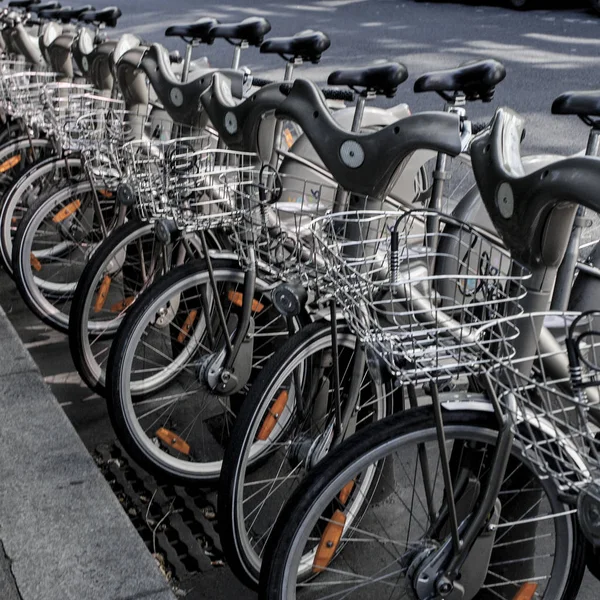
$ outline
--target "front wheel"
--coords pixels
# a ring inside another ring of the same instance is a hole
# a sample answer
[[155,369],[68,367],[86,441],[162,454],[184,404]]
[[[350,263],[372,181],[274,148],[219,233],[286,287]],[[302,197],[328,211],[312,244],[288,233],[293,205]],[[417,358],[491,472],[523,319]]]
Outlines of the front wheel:
[[[270,285],[258,276],[252,301],[253,329],[249,330],[240,354],[240,369],[249,368],[243,389],[232,395],[219,394],[206,384],[205,376],[224,349],[224,336],[230,334],[222,331],[216,303],[220,303],[230,333],[234,330],[240,318],[243,301],[244,273],[236,260],[215,258],[211,261],[213,269],[214,288],[205,261],[193,261],[171,270],[139,296],[124,319],[112,343],[107,368],[107,398],[109,414],[118,438],[135,460],[157,476],[189,484],[214,482],[219,476],[224,449],[229,440],[232,425],[240,406],[257,375],[288,335],[287,322],[274,308],[270,296]],[[293,326],[298,329],[301,322],[297,320]]]
[[104,196],[96,193],[88,180],[72,185],[67,185],[49,197],[38,200],[21,220],[13,244],[13,275],[21,295],[32,312],[45,323],[64,334],[68,332],[71,301],[83,270],[92,255],[115,224],[115,201],[112,195]]
[[[219,533],[228,564],[241,581],[256,588],[260,572],[263,550],[277,514],[316,460],[315,448],[325,441],[330,426],[334,423],[335,406],[333,388],[334,375],[331,323],[321,321],[310,325],[291,337],[271,359],[252,387],[235,422],[223,462],[219,491]],[[356,337],[341,326],[338,332],[341,397],[347,399],[352,375],[356,369],[361,368],[360,387],[355,414],[347,431],[347,436],[384,417],[392,411],[392,395],[384,383],[373,381],[364,364],[356,365],[355,357]]]
[[[271,600],[332,598],[392,598],[415,597],[413,577],[428,556],[443,546],[448,537],[440,456],[432,406],[399,413],[363,429],[328,456],[304,481],[289,502],[281,508],[265,551],[260,584],[260,598]],[[576,597],[584,571],[584,547],[572,510],[559,500],[553,481],[536,475],[524,460],[520,445],[514,444],[496,507],[499,512],[498,527],[489,539],[486,555],[478,545],[467,572],[464,566],[461,581],[466,587],[480,576],[476,589],[465,590],[465,598],[514,600],[524,583],[532,583],[536,599],[565,600]],[[493,415],[474,411],[442,411],[459,523],[476,510],[479,494],[483,492],[497,439],[497,429]],[[309,570],[311,579],[304,581],[298,575]],[[363,497],[359,510],[355,510],[355,499]],[[439,597],[436,591],[430,597]]]

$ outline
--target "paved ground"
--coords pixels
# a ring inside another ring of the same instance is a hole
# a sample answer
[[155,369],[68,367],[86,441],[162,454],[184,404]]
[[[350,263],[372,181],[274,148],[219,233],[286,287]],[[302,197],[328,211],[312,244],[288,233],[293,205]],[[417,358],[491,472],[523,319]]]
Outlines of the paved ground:
[[[322,29],[331,36],[332,46],[319,66],[305,66],[305,74],[321,81],[334,69],[345,66],[367,65],[381,59],[399,60],[408,66],[412,78],[401,88],[396,100],[410,103],[414,111],[439,108],[442,102],[435,96],[416,96],[411,92],[415,77],[430,69],[455,66],[465,60],[491,56],[502,60],[508,68],[508,77],[498,90],[493,104],[471,108],[476,117],[491,116],[494,106],[509,105],[527,117],[528,131],[525,147],[528,152],[576,152],[585,146],[587,129],[573,117],[551,117],[548,111],[554,97],[568,89],[600,87],[600,21],[581,4],[566,1],[555,8],[518,13],[491,3],[476,5],[388,0],[318,0],[299,3],[258,0],[208,0],[200,6],[197,0],[128,0],[122,3],[124,14],[120,29],[136,33],[151,41],[163,41],[162,32],[168,24],[193,20],[208,15],[228,22],[256,14],[265,16],[272,22],[274,35],[291,34],[306,28]],[[13,286],[5,275],[0,275],[0,301],[39,365],[45,377],[90,451],[112,438],[103,401],[83,388],[70,360],[66,339],[37,322],[22,305]],[[189,598],[253,597],[232,582],[226,569],[219,569],[190,594]],[[275,77],[283,65],[278,59],[267,59],[250,49],[244,56],[245,62],[265,76]],[[203,50],[214,65],[226,66],[230,60],[230,48],[222,43]],[[598,583],[588,578],[579,596],[583,600],[597,598]],[[96,0],[97,7],[113,4],[113,0]],[[180,42],[171,39],[167,46],[183,48]],[[5,572],[0,571],[0,589],[4,589]]]

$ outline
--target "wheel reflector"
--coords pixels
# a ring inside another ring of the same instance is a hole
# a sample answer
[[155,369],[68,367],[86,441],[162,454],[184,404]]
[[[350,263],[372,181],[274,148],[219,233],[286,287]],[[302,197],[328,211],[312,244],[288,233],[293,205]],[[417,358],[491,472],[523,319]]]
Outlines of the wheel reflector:
[[284,390],[279,395],[268,412],[268,414],[263,423],[257,437],[258,440],[263,441],[267,440],[274,428],[278,420],[288,401],[288,391]]
[[109,275],[105,275],[97,293],[95,302],[94,307],[94,312],[97,313],[101,311],[106,301],[111,284],[111,278]]
[[528,582],[523,584],[517,593],[512,600],[531,600],[537,591],[538,583]]
[[63,208],[53,217],[52,221],[55,223],[59,223],[63,221],[73,214],[79,209],[81,205],[81,201],[79,199],[72,202]]
[[100,189],[98,190],[97,190],[99,195],[105,198],[112,198],[113,196],[113,192],[110,191],[105,189]]
[[32,252],[30,255],[30,263],[33,269],[34,269],[39,272],[42,268],[41,262],[37,258]]
[[197,310],[193,309],[189,314],[182,326],[181,331],[177,338],[178,343],[183,343],[188,335],[191,328],[194,323],[197,316]]
[[164,443],[170,447],[186,455],[190,455],[190,446],[181,437],[167,429],[160,427],[156,432],[157,437]]
[[[230,290],[228,294],[228,298],[231,302],[237,306],[242,307],[243,303],[243,293],[237,292]],[[252,312],[260,312],[264,309],[264,305],[255,299],[253,299],[252,304]]]
[[353,480],[346,484],[342,489],[339,495],[339,499],[340,503],[344,505],[346,504],[355,485],[355,481]]
[[294,139],[292,134],[289,128],[284,129],[284,135],[286,143],[289,149],[290,148],[291,148],[294,142]]
[[319,543],[313,563],[312,573],[317,573],[326,569],[333,557],[339,544],[344,528],[346,517],[342,511],[336,510],[327,525]]
[[21,155],[17,155],[10,158],[3,162],[0,166],[0,174],[4,173],[11,169],[20,163],[22,158]]
[[121,301],[111,306],[110,311],[114,313],[118,313],[121,312],[126,309],[134,302],[135,298],[136,297],[130,296],[132,297],[128,297]]

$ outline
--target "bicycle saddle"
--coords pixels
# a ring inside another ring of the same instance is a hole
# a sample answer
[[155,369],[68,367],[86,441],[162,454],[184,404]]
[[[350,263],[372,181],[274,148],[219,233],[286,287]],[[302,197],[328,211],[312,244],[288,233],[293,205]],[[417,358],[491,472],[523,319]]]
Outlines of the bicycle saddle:
[[61,9],[62,7],[60,2],[45,2],[47,3],[34,5],[30,7],[30,12],[38,15],[39,17],[41,12],[46,11],[52,10]]
[[260,46],[260,52],[264,54],[278,54],[287,60],[301,59],[306,62],[319,63],[322,54],[330,47],[331,43],[327,35],[320,31],[306,30],[289,37],[280,37],[270,38],[264,41]]
[[81,15],[80,20],[86,23],[92,23],[103,24],[108,27],[116,27],[118,20],[122,15],[122,11],[117,7],[108,7],[98,11],[91,11]]
[[399,63],[391,62],[380,65],[359,69],[344,69],[336,71],[330,74],[327,81],[329,85],[336,85],[347,86],[354,90],[357,88],[363,88],[364,93],[372,92],[390,97],[394,97],[398,86],[408,78],[408,72],[406,67]]
[[[66,7],[60,7],[62,6],[51,8],[45,8],[46,5],[40,5],[40,7],[43,7],[37,14],[40,19],[58,19],[60,12]],[[71,8],[70,6],[65,8]]]
[[417,79],[414,85],[414,92],[419,93],[433,91],[448,99],[447,92],[463,92],[469,101],[480,100],[487,102],[492,100],[496,85],[504,80],[507,73],[503,64],[493,59],[488,59],[466,63],[454,69],[449,69],[432,72],[423,75]]
[[210,34],[214,39],[219,38],[230,40],[236,40],[240,43],[246,42],[249,46],[259,46],[263,41],[264,37],[271,29],[271,24],[266,19],[259,17],[250,17],[238,23],[222,24],[218,24],[211,29]]
[[576,115],[580,117],[600,116],[600,90],[592,90],[590,91],[571,91],[563,93],[554,100],[551,110],[553,114],[564,115]]
[[211,18],[203,18],[191,24],[181,24],[168,27],[165,32],[165,37],[179,37],[185,39],[197,40],[202,43],[210,44],[214,41],[214,37],[210,33],[213,28],[219,24],[218,20]]
[[579,156],[559,160],[526,175],[521,159],[520,147],[524,126],[523,118],[510,109],[503,108],[496,111],[491,128],[478,135],[471,143],[471,155],[474,173],[485,206],[498,232],[515,258],[534,268],[558,266],[563,258],[578,205],[583,205],[595,211],[600,210],[600,202],[597,192],[600,187],[600,162],[596,157]]
[[9,7],[14,8],[20,8],[27,9],[32,6],[41,3],[41,0],[11,0],[8,4]]
[[83,14],[89,11],[94,11],[95,7],[91,5],[85,5],[87,6],[73,8],[69,7],[64,8],[60,10],[56,16],[60,19],[61,22],[67,24],[74,20],[79,20]]
[[395,177],[401,164],[413,152],[419,149],[429,149],[456,157],[461,151],[460,124],[458,115],[439,112],[427,112],[403,118],[394,123],[375,132],[366,134],[352,133],[339,126],[330,113],[322,93],[314,83],[299,78],[294,83],[286,100],[280,104],[275,113],[278,118],[290,118],[299,124],[334,179],[347,191],[383,198],[389,188],[395,181]]

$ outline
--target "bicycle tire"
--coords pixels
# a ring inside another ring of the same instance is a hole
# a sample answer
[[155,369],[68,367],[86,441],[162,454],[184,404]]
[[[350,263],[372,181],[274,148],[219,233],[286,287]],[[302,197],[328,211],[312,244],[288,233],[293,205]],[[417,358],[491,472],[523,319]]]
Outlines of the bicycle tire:
[[[182,347],[173,348],[173,342],[162,340],[176,356],[164,356],[164,374],[155,367],[155,361],[151,361],[150,383],[141,383],[131,376],[139,342],[144,354],[149,344],[147,328],[151,331],[151,324],[156,321],[160,307],[174,305],[173,297],[182,309],[181,314],[191,314],[187,301],[188,291],[200,286],[209,286],[209,277],[204,260],[189,262],[168,272],[138,297],[120,326],[111,347],[107,368],[107,404],[110,418],[117,436],[129,454],[141,465],[158,478],[185,484],[215,483],[219,477],[223,448],[218,435],[227,435],[230,421],[242,401],[242,391],[231,399],[231,407],[223,409],[224,416],[219,413],[218,434],[210,433],[218,442],[206,451],[221,456],[213,460],[189,461],[190,449],[184,457],[180,452],[171,457],[173,449],[158,445],[155,421],[150,424],[152,430],[147,433],[139,422],[145,415],[138,416],[135,411],[143,411],[146,404],[151,403],[152,409],[158,411],[158,401],[149,395],[172,388],[179,390],[177,378],[184,375],[190,378],[179,392],[167,394],[167,407],[175,403],[174,398],[195,398],[192,411],[206,411],[208,404],[197,397],[212,396],[213,407],[219,408],[219,402],[213,392],[207,390],[197,378],[197,349],[207,347],[202,343],[206,328],[202,308],[198,310],[193,330],[188,331],[183,339],[176,338]],[[224,284],[241,287],[244,272],[235,259],[212,258],[211,262],[216,280]],[[271,284],[262,281],[259,275],[255,289],[258,303],[266,303]],[[190,430],[185,441],[189,443],[192,432],[201,436],[197,444],[189,444],[194,448],[201,447],[203,431]],[[262,313],[269,328],[273,308],[268,306]],[[298,330],[307,319],[305,314],[293,320]],[[283,317],[279,316],[281,327],[277,335],[287,335]],[[270,354],[274,338],[268,338],[265,352]],[[172,419],[175,405],[165,418]],[[159,336],[166,330],[167,325],[158,331]],[[174,333],[182,332],[179,324]],[[136,370],[143,373],[147,370],[141,367]],[[212,324],[213,318],[212,311],[209,315]],[[167,429],[171,432],[171,420]]]
[[[12,247],[17,225],[30,200],[29,196],[33,194],[32,203],[56,190],[56,185],[62,182],[66,177],[66,172],[70,172],[72,180],[80,181],[82,177],[82,163],[80,158],[73,157],[67,158],[60,158],[53,156],[35,163],[11,188],[3,200],[0,212],[0,260],[5,270],[12,278]],[[48,178],[53,179],[54,185],[49,185]],[[43,192],[43,196],[38,195]]]
[[[269,566],[262,569],[260,581],[260,597],[266,600],[283,599],[290,600],[297,595],[293,580],[297,560],[294,556],[305,539],[312,522],[320,515],[325,503],[348,481],[357,481],[358,473],[372,461],[381,461],[403,443],[423,444],[427,439],[436,439],[432,408],[427,406],[394,415],[367,427],[328,455],[302,483],[282,510],[267,544],[263,564]],[[585,570],[584,544],[576,523],[576,518],[560,500],[551,481],[538,480],[547,495],[552,512],[551,520],[562,539],[556,539],[548,595],[544,594],[544,600],[567,600],[576,596]],[[477,443],[495,444],[497,426],[493,414],[471,410],[443,410],[444,430],[449,440],[460,435]],[[523,469],[529,470],[516,445],[513,445],[512,456]],[[369,532],[363,530],[365,521],[359,521],[361,538],[371,539]],[[347,551],[344,545],[351,541],[351,535],[347,535],[347,540],[339,541],[336,550]],[[358,575],[354,579],[361,581],[361,597],[365,597],[364,580]],[[362,543],[364,559],[370,558],[368,546]],[[511,599],[514,595],[514,587],[507,591]],[[566,567],[562,575],[553,571]],[[343,589],[338,585],[335,590],[343,594]],[[397,566],[401,561],[400,556],[394,559]],[[518,491],[508,490],[516,498]],[[350,564],[343,563],[345,569],[351,569]],[[312,589],[318,584],[320,572]],[[388,510],[382,503],[380,510]],[[516,581],[517,592],[521,581]],[[382,539],[390,539],[381,533]],[[397,521],[389,521],[395,525]]]
[[[304,399],[315,402],[319,394],[304,392],[306,386],[312,383],[311,374],[317,366],[310,370],[307,366],[322,360],[331,347],[331,326],[329,322],[319,321],[309,325],[290,338],[269,361],[251,388],[236,419],[224,457],[218,496],[219,534],[228,564],[240,581],[252,588],[256,588],[260,572],[260,553],[251,548],[251,535],[261,536],[254,522],[251,533],[244,527],[244,509],[253,514],[257,505],[261,504],[260,511],[269,513],[270,505],[267,496],[257,495],[251,491],[252,498],[247,505],[244,499],[243,485],[249,478],[249,469],[255,470],[274,455],[267,449],[263,460],[249,458],[259,427],[265,420],[272,398],[278,394],[283,380],[293,371],[305,365],[302,384]],[[340,352],[340,365],[344,364],[344,351],[354,352],[356,337],[341,325],[338,331],[338,341]],[[393,397],[387,391],[387,385],[382,383],[378,391],[382,400],[373,418],[382,418],[393,411]],[[278,505],[291,488],[287,488],[284,495],[280,487],[273,502]],[[285,408],[279,410],[278,422],[282,423],[283,411],[289,409],[291,393]],[[265,473],[261,470],[253,475],[264,481]],[[278,479],[283,472],[275,465],[274,469]],[[370,407],[370,401],[362,400],[366,405]],[[342,382],[347,382],[349,378],[341,377]],[[348,366],[352,368],[353,364],[349,361]],[[293,429],[294,424],[287,425]]]

